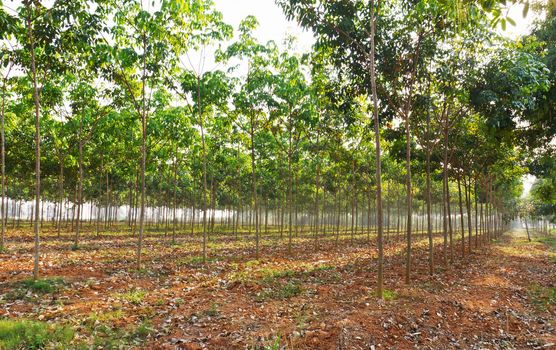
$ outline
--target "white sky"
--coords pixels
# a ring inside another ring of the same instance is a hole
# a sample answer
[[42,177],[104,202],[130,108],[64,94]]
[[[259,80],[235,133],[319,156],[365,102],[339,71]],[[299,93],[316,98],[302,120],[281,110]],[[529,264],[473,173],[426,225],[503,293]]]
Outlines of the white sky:
[[237,28],[241,20],[250,15],[255,16],[259,22],[259,28],[255,31],[255,35],[261,42],[265,43],[270,40],[275,40],[279,45],[287,35],[293,35],[298,38],[298,47],[300,51],[308,51],[314,42],[313,34],[302,29],[294,22],[287,21],[280,7],[275,4],[274,0],[215,0],[216,8],[223,14],[225,22]]

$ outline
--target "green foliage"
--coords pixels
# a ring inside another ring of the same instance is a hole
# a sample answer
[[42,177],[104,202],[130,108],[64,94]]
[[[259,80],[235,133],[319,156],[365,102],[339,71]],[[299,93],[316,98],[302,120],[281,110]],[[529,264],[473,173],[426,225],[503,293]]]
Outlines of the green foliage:
[[43,322],[30,321],[26,320],[16,320],[4,319],[0,321],[0,348],[6,350],[29,349],[42,349],[46,348],[59,349],[65,349],[69,347],[71,342],[74,337],[74,332],[71,328],[48,324]]

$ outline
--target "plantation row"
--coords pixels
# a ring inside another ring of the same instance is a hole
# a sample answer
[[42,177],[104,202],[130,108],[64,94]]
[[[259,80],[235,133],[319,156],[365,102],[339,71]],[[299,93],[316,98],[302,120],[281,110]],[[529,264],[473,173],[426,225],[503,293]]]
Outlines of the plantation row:
[[[492,27],[515,21],[504,16],[506,2],[471,1],[463,10],[457,1],[325,1],[277,0],[287,17],[314,33],[315,44],[310,52],[298,52],[295,39],[263,43],[256,39],[257,19],[249,15],[236,29],[229,25],[210,0],[163,1],[159,2],[60,0],[50,6],[26,0],[16,9],[3,7],[0,13],[1,105],[1,247],[5,247],[5,228],[32,221],[34,229],[34,278],[39,276],[41,223],[52,220],[59,233],[63,224],[73,232],[74,249],[78,249],[87,224],[99,233],[123,220],[136,238],[136,268],[141,269],[144,233],[154,227],[169,232],[202,232],[202,257],[206,261],[207,241],[218,225],[234,233],[247,228],[254,237],[255,256],[259,256],[260,239],[271,227],[288,238],[288,249],[298,229],[318,237],[320,232],[376,233],[378,257],[378,294],[382,297],[384,236],[394,232],[405,237],[406,283],[410,283],[413,236],[426,231],[429,248],[429,273],[433,273],[434,232],[441,232],[444,248],[452,238],[484,234],[486,242],[498,235],[516,218],[539,222],[546,231],[556,212],[553,142],[556,133],[554,119],[555,57],[550,49],[556,41],[556,23],[550,7],[531,35],[514,41],[502,38]],[[522,199],[524,176],[529,173],[538,177],[529,197]]]

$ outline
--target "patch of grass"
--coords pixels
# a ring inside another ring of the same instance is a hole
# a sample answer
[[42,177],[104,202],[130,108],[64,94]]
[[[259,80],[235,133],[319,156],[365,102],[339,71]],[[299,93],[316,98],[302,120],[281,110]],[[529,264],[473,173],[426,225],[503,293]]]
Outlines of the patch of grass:
[[535,308],[541,311],[545,311],[554,306],[556,306],[556,287],[545,287],[538,285],[531,286],[529,291],[529,295],[531,302]]
[[291,281],[286,284],[274,285],[270,288],[269,288],[258,294],[256,300],[259,301],[263,301],[269,299],[275,299],[282,300],[291,298],[301,294],[302,288],[300,284],[293,281]]
[[141,324],[134,329],[129,335],[128,338],[132,338],[142,340],[146,339],[154,330],[149,320],[144,320]]
[[220,313],[219,309],[218,311],[218,306],[216,303],[212,303],[210,309],[209,309],[204,312],[206,316],[215,317],[219,315]]
[[335,270],[336,267],[329,265],[320,265],[313,268],[312,271],[326,271]]
[[290,270],[280,270],[269,268],[264,268],[259,271],[260,275],[261,273],[261,278],[263,282],[268,283],[273,282],[274,280],[286,277],[290,277],[294,276],[295,272],[296,271]]
[[38,280],[32,279],[28,279],[21,282],[21,286],[35,293],[40,294],[47,294],[57,292],[61,286],[65,285],[65,281],[60,277],[54,277],[56,278],[36,279]]
[[246,267],[252,267],[260,265],[260,260],[249,260],[251,261],[247,261],[245,264]]
[[383,297],[385,301],[389,301],[397,299],[398,296],[396,292],[391,290],[385,289],[384,289],[383,293]]
[[13,289],[4,295],[4,299],[9,301],[22,300],[27,300],[32,301],[36,298],[29,294],[38,294],[40,295],[51,294],[59,291],[60,288],[65,285],[65,281],[59,277],[54,278],[38,279],[37,280],[31,279],[27,279],[16,283]]
[[130,326],[126,328],[122,328],[112,327],[103,323],[96,325],[92,332],[92,340],[82,346],[79,346],[80,349],[128,349],[140,345],[155,331],[152,327],[150,321],[146,320],[135,326]]
[[251,274],[247,271],[238,271],[231,274],[229,279],[233,282],[237,282],[241,284],[246,284],[252,281],[251,276]]
[[140,289],[134,289],[125,293],[119,293],[115,296],[122,300],[126,301],[135,305],[140,305],[146,296],[147,295],[147,291]]
[[17,349],[42,349],[47,348],[60,349],[64,349],[68,348],[70,343],[74,337],[74,333],[71,328],[48,324],[43,322],[30,321],[26,320],[9,320],[5,319],[0,321],[0,349],[6,350]]
[[93,313],[89,314],[89,316],[87,320],[88,322],[94,325],[97,321],[100,322],[107,322],[120,319],[124,317],[124,313],[122,310],[118,309],[117,310],[111,311],[106,311],[99,314],[100,313]]
[[549,246],[552,250],[556,252],[556,237],[546,237],[539,240],[541,241],[541,242]]

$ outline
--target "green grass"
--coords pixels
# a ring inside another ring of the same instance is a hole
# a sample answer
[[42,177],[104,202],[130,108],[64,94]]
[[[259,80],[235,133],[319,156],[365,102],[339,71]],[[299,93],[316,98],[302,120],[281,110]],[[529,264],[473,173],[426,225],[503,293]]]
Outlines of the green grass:
[[61,286],[65,285],[65,281],[60,277],[54,277],[56,278],[36,279],[38,280],[31,279],[25,280],[21,282],[21,286],[26,289],[38,294],[47,294],[57,292]]
[[533,285],[529,290],[529,295],[531,302],[537,309],[541,311],[545,311],[552,307],[556,305],[556,287],[545,287],[538,285]]
[[148,320],[145,320],[137,326],[131,326],[124,328],[112,327],[109,325],[102,323],[93,326],[91,330],[91,339],[85,344],[80,345],[76,348],[85,350],[92,349],[128,349],[139,345],[145,341],[149,335],[155,331]]
[[556,252],[556,237],[546,237],[539,240],[541,241],[541,242],[549,246],[552,250]]
[[218,306],[216,303],[212,303],[210,309],[209,309],[204,312],[206,316],[215,317],[219,315],[220,313],[219,308],[218,310]]
[[277,279],[294,276],[295,272],[296,271],[290,270],[280,270],[269,268],[264,268],[259,271],[261,275],[261,278],[264,283],[270,283]]
[[397,298],[397,294],[396,292],[391,290],[385,289],[383,292],[383,297],[385,301],[389,301],[394,300]]
[[291,281],[286,284],[276,284],[271,287],[266,289],[262,292],[257,295],[256,300],[259,301],[264,301],[268,299],[275,299],[282,300],[291,298],[301,294],[302,288],[300,284],[294,281]]
[[126,301],[135,305],[140,305],[143,301],[147,294],[147,291],[140,289],[134,289],[125,293],[119,293],[115,295],[115,296],[121,300]]
[[42,349],[46,348],[53,349],[65,349],[69,347],[70,343],[74,337],[74,333],[71,328],[54,325],[50,325],[44,322],[40,322],[24,320],[9,320],[5,319],[0,321],[0,349],[6,350],[17,349]]
[[[548,237],[547,237],[540,239],[541,242],[549,246],[554,253],[556,253],[556,237],[552,236]],[[551,258],[552,262],[556,264],[556,254],[553,254]]]
[[9,301],[22,300],[27,300],[32,301],[36,298],[28,293],[42,295],[55,293],[59,291],[66,283],[63,279],[59,277],[54,278],[38,279],[36,280],[32,279],[28,279],[18,282],[14,284],[14,288],[5,295],[4,299]]

